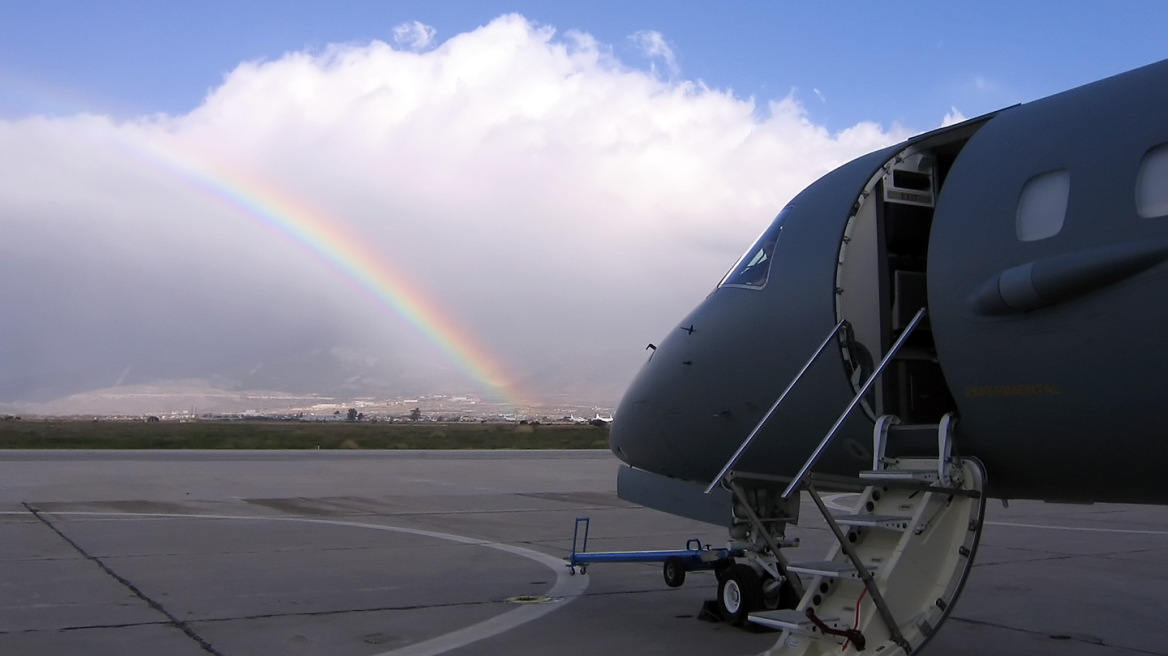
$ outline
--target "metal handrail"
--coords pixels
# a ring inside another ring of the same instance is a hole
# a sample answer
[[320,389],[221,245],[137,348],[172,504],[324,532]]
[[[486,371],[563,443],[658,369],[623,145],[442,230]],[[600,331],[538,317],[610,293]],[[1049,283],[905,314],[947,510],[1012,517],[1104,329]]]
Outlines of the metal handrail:
[[703,493],[708,494],[721,483],[728,472],[734,466],[757,435],[799,381],[844,325],[848,325],[846,320],[841,320],[835,326],[810,358],[742,443],[726,464],[710,483]]
[[903,345],[907,338],[919,323],[926,313],[926,308],[922,307],[915,315],[898,339],[835,423],[822,440],[796,476],[782,493],[782,499],[788,499],[794,491],[801,486],[808,473],[821,456],[827,445],[834,437],[844,422],[866,394],[873,384]]

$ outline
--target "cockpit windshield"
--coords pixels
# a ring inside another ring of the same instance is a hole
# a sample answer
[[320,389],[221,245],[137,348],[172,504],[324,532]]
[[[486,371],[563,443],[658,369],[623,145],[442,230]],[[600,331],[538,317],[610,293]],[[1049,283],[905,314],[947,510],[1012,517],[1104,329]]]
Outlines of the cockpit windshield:
[[780,237],[784,220],[790,209],[789,207],[779,213],[775,220],[738,261],[720,283],[719,287],[733,286],[760,289],[765,286],[768,279],[776,245]]

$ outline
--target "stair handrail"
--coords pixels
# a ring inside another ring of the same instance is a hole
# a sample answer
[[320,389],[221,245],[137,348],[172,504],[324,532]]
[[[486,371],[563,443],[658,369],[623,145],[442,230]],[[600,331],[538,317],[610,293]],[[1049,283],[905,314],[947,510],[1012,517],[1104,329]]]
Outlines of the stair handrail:
[[784,402],[788,395],[843,327],[849,325],[846,320],[841,320],[834,327],[802,368],[796,375],[754,428],[719,472],[711,481],[703,493],[708,494],[723,481],[726,475],[737,462],[780,405]]
[[908,337],[920,322],[926,313],[926,308],[922,307],[914,316],[891,348],[816,448],[795,477],[781,495],[783,499],[789,499],[792,493],[802,485],[810,470],[818,461],[826,447],[835,436],[842,425],[867,393],[876,380],[899,351]]

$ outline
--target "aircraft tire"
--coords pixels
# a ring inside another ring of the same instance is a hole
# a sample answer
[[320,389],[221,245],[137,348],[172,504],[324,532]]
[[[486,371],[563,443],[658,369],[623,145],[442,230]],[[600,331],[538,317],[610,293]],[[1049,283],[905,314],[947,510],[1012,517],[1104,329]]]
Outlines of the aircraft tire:
[[734,625],[742,625],[750,613],[761,608],[763,600],[763,592],[760,578],[753,568],[744,564],[735,564],[726,570],[718,588],[718,607],[723,620]]
[[677,588],[683,586],[686,576],[686,570],[684,562],[681,557],[671,556],[664,561],[663,568],[663,574],[666,585],[671,588]]

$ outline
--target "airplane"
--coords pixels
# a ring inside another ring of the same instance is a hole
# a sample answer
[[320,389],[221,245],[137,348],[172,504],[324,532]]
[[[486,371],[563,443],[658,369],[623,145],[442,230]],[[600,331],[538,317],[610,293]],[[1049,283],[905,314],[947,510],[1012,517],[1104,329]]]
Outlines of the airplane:
[[[617,495],[643,506],[727,527],[734,558],[718,565],[717,612],[733,623],[757,623],[782,632],[769,654],[918,653],[946,620],[971,569],[988,499],[1167,504],[1168,426],[1161,411],[1168,382],[1168,60],[926,133],[843,164],[797,194],[702,302],[656,345],[622,397],[610,430],[610,448],[621,461]],[[825,560],[797,563],[789,555],[798,543],[786,530],[799,524],[800,498],[811,500],[836,539]],[[824,491],[854,492],[855,507],[841,515],[823,502]]]

